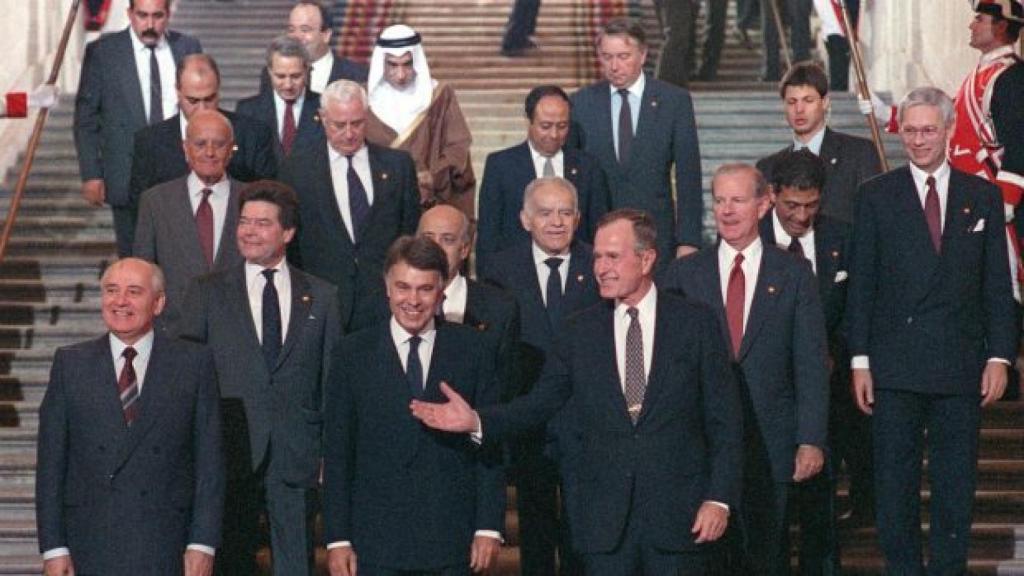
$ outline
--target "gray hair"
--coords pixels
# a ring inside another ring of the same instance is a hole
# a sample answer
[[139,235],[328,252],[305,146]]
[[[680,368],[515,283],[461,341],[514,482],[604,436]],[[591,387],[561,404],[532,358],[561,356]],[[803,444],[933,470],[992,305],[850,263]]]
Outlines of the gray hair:
[[755,197],[760,198],[766,196],[768,189],[768,184],[763,174],[754,166],[746,163],[738,162],[731,162],[720,165],[715,171],[712,178],[712,193],[714,186],[714,181],[720,176],[732,175],[740,173],[747,173],[751,175],[754,180],[755,186]]
[[125,257],[112,262],[104,271],[101,277],[100,282],[101,286],[103,285],[111,272],[123,265],[130,262],[141,263],[149,266],[151,273],[151,286],[154,292],[158,294],[164,293],[166,283],[164,273],[158,265],[145,259],[134,257]]
[[326,108],[329,103],[341,104],[357,100],[362,103],[364,109],[368,109],[368,98],[365,88],[361,85],[353,81],[341,79],[331,83],[325,88],[320,97],[321,104],[321,108]]
[[299,58],[304,69],[309,70],[311,64],[309,54],[302,42],[287,35],[279,35],[273,39],[267,48],[265,58],[268,71],[272,66],[274,54],[283,58]]
[[898,120],[902,125],[906,111],[917,106],[932,106],[936,107],[940,110],[945,127],[951,126],[955,119],[955,112],[952,99],[942,90],[934,87],[927,86],[916,88],[904,97],[899,104],[898,111]]
[[564,178],[553,176],[537,178],[530,182],[524,190],[523,203],[523,209],[528,213],[533,213],[530,207],[537,190],[546,186],[555,186],[571,193],[574,210],[578,212],[578,192],[573,183]]

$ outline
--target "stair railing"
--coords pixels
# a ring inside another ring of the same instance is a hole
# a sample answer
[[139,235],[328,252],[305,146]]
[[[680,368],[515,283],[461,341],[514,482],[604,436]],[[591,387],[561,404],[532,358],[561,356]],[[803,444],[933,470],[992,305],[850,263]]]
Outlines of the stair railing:
[[[12,232],[27,183],[28,178],[50,108],[42,108],[38,112],[33,130],[28,145],[25,157],[11,200],[0,239],[0,264],[4,261]],[[56,83],[65,54],[70,35],[82,0],[74,0],[69,10],[48,79],[46,84],[52,85]]]

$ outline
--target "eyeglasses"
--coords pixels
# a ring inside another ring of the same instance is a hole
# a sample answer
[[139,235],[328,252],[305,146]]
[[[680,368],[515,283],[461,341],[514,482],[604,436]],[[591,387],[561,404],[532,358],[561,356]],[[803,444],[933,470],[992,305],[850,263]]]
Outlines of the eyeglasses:
[[938,137],[941,131],[939,127],[933,126],[928,126],[923,128],[911,127],[901,127],[900,130],[901,134],[906,138],[911,140],[915,139],[919,135],[926,140],[932,140]]

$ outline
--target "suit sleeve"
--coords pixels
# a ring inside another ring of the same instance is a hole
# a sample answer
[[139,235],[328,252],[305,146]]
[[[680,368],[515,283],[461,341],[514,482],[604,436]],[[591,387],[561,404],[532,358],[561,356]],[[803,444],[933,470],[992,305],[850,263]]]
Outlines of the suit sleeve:
[[220,544],[225,492],[225,463],[223,451],[220,414],[220,397],[212,353],[204,348],[198,360],[197,372],[198,386],[194,418],[193,443],[196,477],[189,542],[217,548]]
[[1002,199],[996,189],[986,185],[985,192],[990,208],[990,225],[985,227],[985,266],[982,293],[984,298],[986,338],[989,358],[995,357],[1007,360],[1012,364],[1017,357],[1019,328],[1017,324],[1017,305],[1013,298],[1008,265],[1009,260],[1005,229],[999,217],[1002,213]]
[[[247,133],[245,145],[247,149],[239,153],[240,157],[233,158],[228,167],[230,175],[239,181],[248,182],[264,179],[273,179],[277,173],[277,162],[274,154],[273,145],[276,139],[272,129],[261,121],[247,116],[243,116],[245,124],[239,123],[239,127],[244,126]],[[236,120],[240,117],[236,116]]]
[[498,231],[504,219],[503,204],[501,197],[500,178],[498,163],[495,154],[489,154],[486,159],[479,196],[476,248],[476,265],[478,276],[482,276],[485,272],[490,258],[498,249]]
[[878,266],[878,237],[877,224],[871,195],[872,185],[860,185],[856,201],[856,225],[853,229],[852,257],[850,262],[846,314],[848,330],[848,346],[850,356],[869,355],[871,328],[874,313],[873,306],[876,299]]
[[592,245],[596,232],[598,223],[605,214],[612,210],[612,198],[607,177],[603,168],[595,161],[589,171],[587,183],[587,193],[586,206],[580,209],[586,211],[581,214],[582,218],[579,228],[585,236],[583,240]]
[[[506,480],[503,463],[503,452],[499,443],[487,442],[477,451],[476,466],[476,521],[475,530],[487,530],[503,532],[506,507]],[[474,407],[481,408],[498,404],[502,388],[499,378],[499,371],[494,369],[502,364],[501,350],[483,346],[480,355],[477,385],[475,389]]]
[[[324,297],[327,303],[322,354],[321,383],[320,387],[321,395],[321,410],[326,414],[327,396],[334,385],[337,378],[333,361],[334,355],[340,343],[342,323],[340,317],[337,289],[331,284]],[[324,456],[327,446],[326,441],[322,438],[320,451],[320,457]]]
[[808,444],[824,449],[827,443],[829,390],[827,366],[827,340],[824,315],[815,280],[808,261],[804,260],[800,265],[797,276],[797,287],[792,356],[797,407],[797,444]]
[[68,546],[63,513],[65,474],[67,464],[68,437],[67,403],[64,385],[66,354],[63,350],[58,350],[51,368],[48,386],[39,410],[39,428],[37,453],[36,510],[38,535],[40,552]]
[[156,250],[156,230],[154,202],[154,193],[142,195],[139,208],[132,250],[132,256],[158,264]]
[[167,327],[171,336],[205,345],[208,339],[207,307],[207,292],[200,276],[189,281],[183,298],[179,316],[175,324]]
[[675,129],[672,139],[676,186],[676,233],[675,244],[700,247],[702,243],[703,199],[700,154],[691,96],[684,92],[675,121]]
[[1001,167],[996,178],[996,183],[1001,189],[1004,202],[1015,205],[1019,204],[1024,190],[1024,110],[1020,104],[1020,97],[1024,90],[1024,63],[1017,63],[1000,75],[994,86],[990,109],[998,140],[1003,146],[1003,157]]
[[104,176],[101,154],[101,131],[103,127],[101,119],[102,101],[102,84],[101,65],[97,51],[98,41],[86,45],[79,87],[76,97],[74,116],[74,136],[78,158],[80,175],[83,181],[100,178]]
[[151,131],[144,128],[136,132],[133,142],[129,188],[132,205],[138,205],[142,194],[154,185],[153,178],[153,153],[154,145]]
[[402,153],[398,167],[400,176],[398,180],[401,184],[398,190],[399,197],[402,204],[402,211],[400,227],[400,234],[414,234],[417,228],[421,212],[420,198],[417,181],[415,164],[407,153]]
[[740,504],[742,460],[743,449],[742,412],[737,383],[725,345],[726,339],[722,336],[717,320],[709,309],[705,309],[705,313],[700,316],[700,330],[705,336],[698,339],[702,348],[701,353],[700,380],[703,417],[710,467],[708,487],[703,499],[725,503],[734,508]]

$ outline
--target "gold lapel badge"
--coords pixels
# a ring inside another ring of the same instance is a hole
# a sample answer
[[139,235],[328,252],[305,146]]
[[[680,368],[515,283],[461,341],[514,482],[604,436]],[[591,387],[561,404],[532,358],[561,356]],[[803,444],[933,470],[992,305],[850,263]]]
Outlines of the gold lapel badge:
[[777,290],[775,286],[771,285],[770,284],[767,288],[768,293],[771,294],[775,294]]

